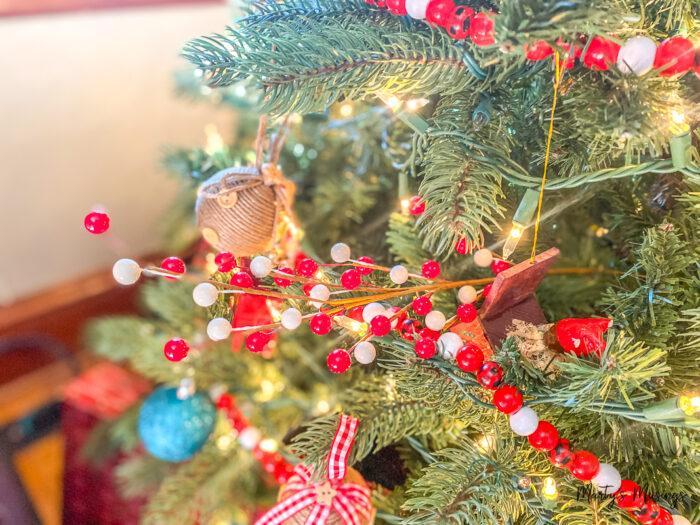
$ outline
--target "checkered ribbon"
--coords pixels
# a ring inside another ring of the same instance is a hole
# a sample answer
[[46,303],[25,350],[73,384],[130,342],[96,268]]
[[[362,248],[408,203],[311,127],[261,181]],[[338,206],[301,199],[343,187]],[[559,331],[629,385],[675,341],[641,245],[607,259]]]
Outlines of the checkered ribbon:
[[294,474],[286,485],[285,490],[293,492],[292,496],[280,502],[255,522],[255,525],[280,525],[303,509],[310,509],[304,525],[322,525],[326,523],[332,511],[336,512],[347,525],[361,525],[361,517],[369,519],[371,515],[371,502],[368,488],[355,483],[342,483],[346,471],[348,455],[354,441],[359,420],[345,415],[341,415],[339,425],[333,440],[327,463],[327,479],[321,483],[309,484],[312,473],[312,469],[301,464],[295,468]]

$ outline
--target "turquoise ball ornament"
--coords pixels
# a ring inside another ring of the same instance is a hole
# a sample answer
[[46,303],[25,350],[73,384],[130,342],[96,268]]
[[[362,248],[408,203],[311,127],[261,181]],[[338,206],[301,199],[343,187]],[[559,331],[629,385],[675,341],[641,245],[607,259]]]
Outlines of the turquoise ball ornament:
[[138,433],[146,449],[152,455],[165,461],[179,462],[190,458],[201,449],[214,429],[216,417],[216,410],[209,397],[200,393],[195,393],[186,399],[177,399],[177,388],[156,388],[141,407],[138,424]]

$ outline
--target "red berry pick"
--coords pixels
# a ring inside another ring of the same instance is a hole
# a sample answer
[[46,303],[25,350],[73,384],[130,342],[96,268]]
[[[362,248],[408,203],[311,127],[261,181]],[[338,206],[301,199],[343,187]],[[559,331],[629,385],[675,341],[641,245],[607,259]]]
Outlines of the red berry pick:
[[308,258],[304,258],[298,262],[296,268],[297,274],[303,277],[309,278],[313,278],[318,269],[318,263],[312,259]]
[[427,315],[432,309],[432,303],[429,297],[425,296],[420,296],[413,299],[412,307],[415,313],[419,315]]
[[[368,275],[372,273],[373,269],[367,267],[359,266],[355,269],[362,275]],[[357,262],[364,263],[371,265],[375,263],[370,257],[362,256],[357,259]]]
[[391,328],[391,321],[385,316],[380,314],[373,317],[370,322],[370,331],[374,336],[381,337],[386,335],[390,332]]
[[425,210],[425,202],[421,201],[420,196],[414,196],[409,199],[409,203],[408,210],[411,215],[418,215],[422,214]]
[[[278,286],[283,287],[288,287],[294,284],[292,280],[279,277],[274,277],[274,281]],[[277,271],[290,275],[294,275],[294,269],[287,267],[280,267]]]
[[106,213],[94,211],[87,214],[84,219],[84,226],[87,231],[93,234],[101,234],[105,232],[109,229],[110,221],[109,217]]
[[[182,274],[186,271],[185,263],[180,259],[176,257],[168,257],[162,261],[160,267],[163,269],[168,270],[177,274]],[[177,278],[175,277],[165,277],[172,280]]]
[[498,274],[510,268],[510,266],[506,261],[498,260],[494,260],[492,263],[491,268],[492,266],[492,271],[496,274]]
[[310,323],[310,327],[313,333],[317,335],[324,335],[328,334],[331,330],[332,326],[332,322],[331,318],[327,314],[321,313],[316,313],[311,319]]
[[265,347],[271,338],[269,333],[260,331],[258,332],[254,332],[250,334],[246,337],[246,345],[248,349],[252,352],[257,353],[263,351]]
[[547,452],[555,448],[559,440],[558,432],[552,424],[546,421],[540,421],[534,432],[527,437],[531,446],[537,450],[543,452]]
[[249,288],[253,286],[253,281],[251,276],[247,272],[241,271],[242,272],[237,272],[231,275],[230,284],[243,288]]
[[421,272],[423,276],[429,279],[433,279],[437,277],[440,273],[441,269],[439,263],[433,260],[427,260],[422,266]]
[[226,273],[232,271],[236,266],[236,262],[235,257],[232,253],[228,252],[221,252],[215,256],[214,261],[217,266],[219,272]]
[[570,471],[574,477],[582,481],[590,481],[597,473],[599,469],[599,461],[594,455],[586,451],[578,451],[575,455],[570,467]]
[[436,346],[434,341],[428,338],[424,338],[418,340],[415,345],[415,351],[417,356],[424,359],[428,359],[434,356],[436,352]]
[[466,303],[460,305],[457,309],[457,316],[460,321],[467,323],[473,322],[477,316],[477,312],[476,307],[472,304]]
[[344,288],[348,290],[352,290],[358,287],[361,283],[361,276],[360,272],[355,269],[347,269],[341,276],[341,283]]
[[498,388],[494,393],[493,398],[493,402],[498,411],[507,415],[514,413],[523,406],[523,399],[522,395],[518,389],[511,385],[505,385]]
[[188,354],[189,350],[189,346],[186,341],[180,338],[175,338],[170,340],[165,344],[164,349],[164,354],[167,359],[171,361],[176,362],[180,361],[185,358]]
[[459,349],[456,355],[456,362],[460,369],[464,370],[464,371],[473,373],[477,372],[483,363],[484,359],[484,355],[481,349],[476,345],[471,343],[463,346]]
[[335,373],[342,373],[348,370],[351,364],[351,360],[350,356],[346,350],[340,349],[336,349],[331,352],[328,356],[327,361],[327,365],[330,370]]

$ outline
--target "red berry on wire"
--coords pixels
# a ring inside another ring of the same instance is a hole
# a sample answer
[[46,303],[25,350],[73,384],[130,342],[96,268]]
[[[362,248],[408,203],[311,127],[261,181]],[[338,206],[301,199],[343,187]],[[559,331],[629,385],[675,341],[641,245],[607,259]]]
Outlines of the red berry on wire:
[[364,307],[363,305],[359,305],[361,306],[356,306],[350,309],[346,316],[350,318],[361,323],[364,323],[363,315]]
[[251,276],[247,272],[242,271],[232,274],[230,281],[230,284],[243,288],[249,288],[253,286],[253,281]]
[[[176,257],[168,257],[161,262],[160,268],[179,274],[183,274],[186,269],[185,263],[180,259]],[[165,277],[172,280],[177,279],[174,277]]]
[[[368,275],[372,273],[373,269],[367,267],[359,266],[355,269],[362,275]],[[370,257],[365,256],[362,256],[357,259],[358,262],[369,264],[373,266],[374,262]]]
[[432,330],[426,327],[421,329],[418,332],[419,337],[422,338],[429,339],[434,341],[438,339],[440,335],[439,331]]
[[477,312],[476,307],[472,304],[466,303],[460,305],[457,309],[457,316],[460,321],[467,323],[473,322],[477,317]]
[[421,201],[421,196],[414,196],[409,199],[409,203],[408,210],[411,215],[418,215],[422,214],[425,210],[425,202]]
[[390,332],[391,328],[391,321],[385,315],[379,314],[372,318],[370,322],[370,331],[374,336],[381,337],[386,335]]
[[230,409],[234,404],[234,400],[232,396],[227,393],[223,393],[217,401],[217,407],[221,409]]
[[432,339],[424,338],[418,340],[415,345],[415,352],[417,356],[424,359],[428,359],[434,356],[436,352],[436,344]]
[[351,358],[347,351],[340,349],[336,349],[329,354],[327,358],[327,365],[330,370],[335,373],[342,373],[348,370],[351,364]]
[[310,323],[310,327],[313,333],[317,335],[324,335],[328,334],[331,330],[332,326],[332,322],[331,317],[326,314],[322,313],[317,313],[311,318]]
[[429,313],[432,309],[432,302],[428,296],[419,296],[414,299],[412,303],[412,307],[415,313],[419,315],[425,315]]
[[[278,286],[283,287],[288,287],[294,284],[292,280],[279,277],[274,277],[274,281]],[[277,271],[290,275],[294,275],[294,269],[287,267],[280,267]]]
[[510,266],[506,261],[498,260],[493,260],[491,267],[492,267],[492,271],[496,274],[498,274],[510,268]]
[[467,372],[475,373],[479,370],[484,360],[484,355],[481,349],[477,345],[469,343],[463,346],[457,351],[456,357],[456,362],[459,368]]
[[303,277],[310,278],[314,277],[318,269],[318,263],[312,259],[306,258],[299,261],[296,266],[296,270],[297,274]]
[[176,362],[180,361],[185,358],[188,354],[189,350],[189,346],[186,341],[180,338],[175,338],[170,340],[165,344],[164,349],[164,354],[167,359],[171,361]]
[[422,266],[421,270],[423,276],[429,279],[434,279],[439,275],[441,270],[440,265],[437,261],[431,260],[427,260]]
[[110,225],[110,218],[106,213],[93,211],[93,212],[87,214],[84,219],[84,226],[87,231],[93,234],[101,234],[107,231]]
[[221,252],[215,256],[214,261],[217,266],[219,272],[226,273],[230,272],[237,266],[236,263],[235,257],[232,253],[228,252]]
[[341,276],[341,283],[344,288],[348,290],[352,290],[358,287],[361,283],[361,277],[360,272],[355,269],[347,269]]
[[493,285],[492,284],[489,284],[485,285],[482,291],[482,294],[485,299],[489,294],[491,290]]
[[248,349],[252,352],[257,353],[263,351],[265,347],[269,342],[271,338],[269,333],[260,331],[258,332],[254,332],[250,334],[246,337],[246,345]]

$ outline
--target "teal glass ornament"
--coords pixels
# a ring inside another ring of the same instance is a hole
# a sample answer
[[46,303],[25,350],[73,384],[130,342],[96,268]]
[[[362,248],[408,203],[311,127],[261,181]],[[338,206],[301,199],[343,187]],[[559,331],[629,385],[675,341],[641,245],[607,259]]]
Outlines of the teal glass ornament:
[[216,418],[216,410],[209,397],[200,393],[195,393],[186,399],[177,399],[177,388],[160,388],[154,390],[141,407],[138,424],[138,433],[146,449],[151,455],[166,461],[177,462],[189,459],[201,449],[213,430]]

